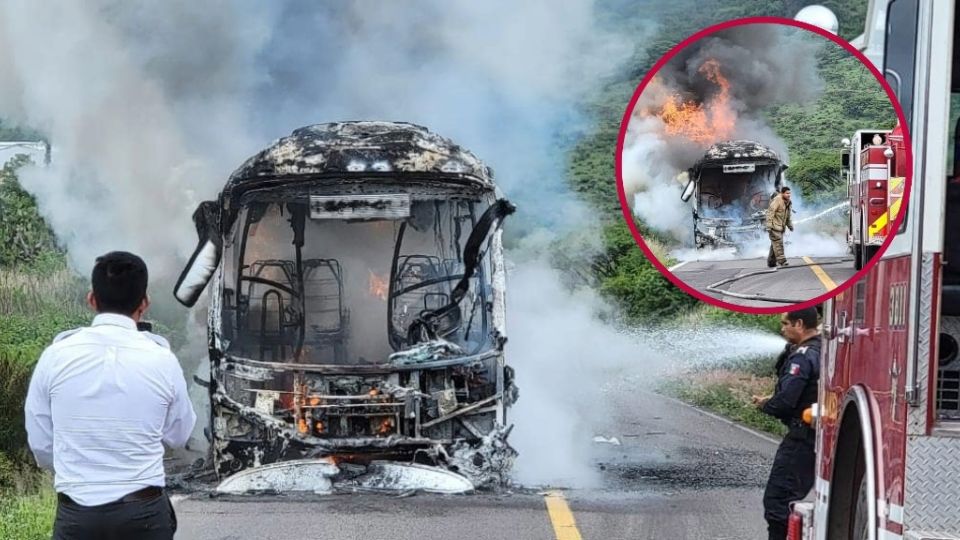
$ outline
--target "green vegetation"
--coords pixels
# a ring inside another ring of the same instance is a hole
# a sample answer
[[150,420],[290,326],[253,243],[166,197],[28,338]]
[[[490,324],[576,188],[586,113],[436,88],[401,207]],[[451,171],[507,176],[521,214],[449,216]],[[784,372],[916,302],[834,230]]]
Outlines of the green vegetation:
[[57,246],[54,234],[37,213],[36,202],[32,196],[21,188],[16,175],[16,170],[28,163],[29,159],[24,154],[13,158],[0,169],[0,227],[0,236],[4,241],[0,248],[0,267],[31,268],[45,274],[63,265],[64,259],[62,251]]
[[54,235],[39,214],[34,198],[21,189],[16,177],[16,169],[26,163],[26,158],[15,158],[0,171],[0,234],[8,240],[0,249],[0,539],[37,539],[50,537],[55,501],[50,478],[36,469],[26,447],[23,404],[33,367],[43,350],[58,332],[89,323],[90,314],[84,306],[86,283],[68,271],[63,251],[57,246]]
[[772,371],[772,362],[770,358],[736,360],[717,366],[695,366],[663,381],[658,390],[662,393],[711,411],[758,430],[780,436],[787,431],[781,422],[761,412],[751,401],[753,396],[771,394],[775,381]]
[[[606,226],[603,232],[607,251],[598,265],[600,291],[608,297],[617,299],[627,320],[633,323],[654,323],[672,318],[677,314],[690,309],[699,303],[696,299],[669,283],[645,257],[643,253],[637,246],[625,223],[621,220]],[[656,240],[652,238],[647,241],[652,250],[663,251]]]
[[5,499],[0,498],[0,538],[15,540],[46,540],[51,537],[56,510],[56,495],[51,485],[47,483],[35,491],[18,497]]
[[892,128],[896,122],[893,107],[871,73],[854,57],[841,48],[831,45],[821,49],[818,60],[821,76],[825,84],[819,100],[806,105],[788,104],[773,107],[765,112],[771,126],[787,142],[790,153],[790,168],[787,175],[792,184],[800,186],[804,199],[813,202],[839,199],[845,191],[845,187],[838,179],[840,140],[865,127]]
[[730,327],[756,329],[779,335],[780,328],[779,315],[757,315],[716,308],[700,302],[695,309],[685,314],[680,318],[680,322],[691,324],[710,324],[723,327]]
[[66,329],[88,324],[91,316],[82,303],[87,286],[64,269],[54,274],[43,276],[0,270],[0,450],[10,456],[18,456],[25,446],[25,434],[23,430],[23,400],[34,364],[43,350],[56,334]]

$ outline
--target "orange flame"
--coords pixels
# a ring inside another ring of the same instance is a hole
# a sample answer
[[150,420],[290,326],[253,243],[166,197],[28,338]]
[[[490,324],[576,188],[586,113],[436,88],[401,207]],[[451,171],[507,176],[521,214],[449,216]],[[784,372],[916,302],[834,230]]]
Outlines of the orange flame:
[[719,61],[710,58],[697,70],[710,81],[719,87],[719,91],[705,103],[697,103],[693,101],[683,101],[679,95],[670,96],[663,106],[659,115],[665,126],[666,133],[686,138],[692,141],[707,144],[730,138],[735,127],[736,115],[730,103],[730,82],[721,74]]
[[369,273],[369,287],[368,289],[370,294],[379,298],[386,301],[388,293],[388,286],[386,278],[382,278],[371,271]]

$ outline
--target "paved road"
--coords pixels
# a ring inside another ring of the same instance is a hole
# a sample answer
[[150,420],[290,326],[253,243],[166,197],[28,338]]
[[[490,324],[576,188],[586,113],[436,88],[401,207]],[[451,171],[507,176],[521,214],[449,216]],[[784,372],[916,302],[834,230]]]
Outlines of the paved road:
[[291,497],[216,499],[197,493],[176,502],[180,525],[179,540],[277,539],[308,538],[420,540],[436,538],[576,540],[581,539],[752,539],[765,537],[760,498],[775,447],[770,441],[671,400],[636,390],[636,385],[628,381],[611,391],[610,398],[618,413],[598,427],[598,434],[619,439],[620,445],[594,443],[592,459],[602,471],[603,485],[598,489],[561,491],[518,489],[505,493],[462,496],[418,495],[406,498],[365,494],[299,498]]
[[[767,268],[765,258],[717,261],[691,261],[680,263],[672,268],[673,274],[684,282],[707,295],[733,304],[760,307],[784,306],[802,302],[821,295],[844,283],[856,273],[852,259],[848,257],[837,257],[819,258],[800,257],[787,259],[791,266],[774,269]],[[720,290],[733,294],[723,294]]]

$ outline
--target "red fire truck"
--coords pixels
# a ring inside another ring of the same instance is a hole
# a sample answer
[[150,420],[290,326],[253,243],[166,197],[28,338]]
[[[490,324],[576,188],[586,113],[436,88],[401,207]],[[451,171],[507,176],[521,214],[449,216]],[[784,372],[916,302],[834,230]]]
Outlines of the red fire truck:
[[791,539],[960,539],[960,361],[957,356],[960,333],[960,177],[949,163],[957,163],[952,137],[957,117],[951,114],[951,103],[960,93],[960,51],[956,21],[957,0],[870,0],[864,34],[853,42],[883,71],[903,106],[913,150],[912,186],[901,227],[886,232],[894,237],[876,267],[864,278],[824,306],[824,339],[817,430],[817,476],[811,502],[795,503],[791,520]]
[[905,185],[906,167],[906,152],[902,130],[899,125],[892,130],[859,130],[850,138],[843,141],[842,161],[843,173],[847,180],[850,215],[848,234],[848,243],[854,255],[856,269],[861,269],[876,253],[887,237],[891,226],[895,221],[900,208]]

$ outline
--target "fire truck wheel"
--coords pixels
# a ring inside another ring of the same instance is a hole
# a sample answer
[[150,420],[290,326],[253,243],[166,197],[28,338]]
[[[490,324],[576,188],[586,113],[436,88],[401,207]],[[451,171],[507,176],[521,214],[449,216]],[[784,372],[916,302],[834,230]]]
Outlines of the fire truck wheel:
[[869,512],[868,508],[869,502],[867,484],[867,476],[865,473],[862,478],[857,491],[855,512],[854,513],[853,528],[851,538],[853,540],[867,540],[869,537]]
[[866,266],[873,257],[877,254],[879,250],[879,246],[864,246],[862,255],[863,265]]

